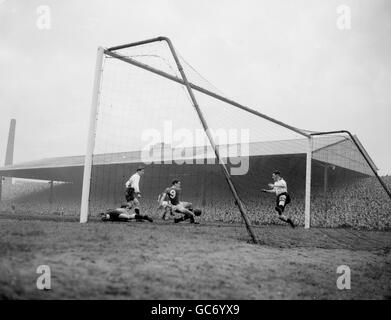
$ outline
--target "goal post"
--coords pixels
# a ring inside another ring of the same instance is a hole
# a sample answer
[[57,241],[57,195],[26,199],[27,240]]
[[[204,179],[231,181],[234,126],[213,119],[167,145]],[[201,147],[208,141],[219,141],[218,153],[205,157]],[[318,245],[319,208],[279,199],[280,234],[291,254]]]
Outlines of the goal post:
[[312,138],[311,136],[306,139],[308,139],[308,143],[306,155],[306,175],[305,196],[305,219],[304,223],[305,229],[309,229],[310,228],[311,208],[311,179],[312,157],[312,151],[313,147],[312,142]]
[[92,160],[95,142],[95,136],[97,120],[97,113],[99,101],[100,88],[103,68],[103,64],[104,48],[100,46],[97,51],[96,63],[94,79],[92,99],[87,140],[86,154],[85,155],[83,176],[82,193],[81,205],[80,214],[80,223],[85,223],[88,219],[89,201],[91,178]]

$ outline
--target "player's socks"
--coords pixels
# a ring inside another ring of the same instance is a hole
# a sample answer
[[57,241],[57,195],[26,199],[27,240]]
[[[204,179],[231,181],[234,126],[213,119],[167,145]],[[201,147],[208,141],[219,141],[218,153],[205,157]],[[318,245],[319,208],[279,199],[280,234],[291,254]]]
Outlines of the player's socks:
[[135,213],[135,218],[137,222],[141,222],[143,220],[143,216],[139,214],[141,213],[140,212],[139,208],[136,208],[134,209]]
[[143,219],[150,221],[148,222],[153,222],[153,219],[147,215],[145,215],[144,214]]
[[139,222],[143,220],[142,216],[138,213],[136,213],[135,215],[135,219],[138,223]]
[[286,221],[288,223],[289,223],[292,228],[295,228],[295,226],[293,222],[289,217]]
[[284,222],[288,222],[284,217],[280,216],[277,218]]
[[176,218],[174,219],[174,223],[178,223],[184,221],[185,220],[184,217],[179,217],[181,218]]
[[149,222],[153,222],[153,219],[147,215],[145,215],[135,214],[135,217],[136,221],[148,220]]
[[128,222],[132,220],[131,218],[125,217],[119,217],[118,216],[117,221],[126,222]]
[[162,216],[162,220],[166,220],[167,215],[170,214],[171,216],[173,215],[172,211],[167,208],[163,209],[165,210]]

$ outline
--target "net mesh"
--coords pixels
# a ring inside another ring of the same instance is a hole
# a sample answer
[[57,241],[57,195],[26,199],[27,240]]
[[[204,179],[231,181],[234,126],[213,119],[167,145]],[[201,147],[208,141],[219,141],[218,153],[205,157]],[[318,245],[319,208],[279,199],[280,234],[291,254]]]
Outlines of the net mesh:
[[[376,167],[356,136],[351,137],[348,133],[338,133],[318,136],[314,136],[312,148],[312,185],[311,208],[311,225],[317,227],[347,227],[373,229],[382,229],[390,227],[391,202],[387,193],[375,175]],[[389,189],[391,184],[388,176],[382,179]]]

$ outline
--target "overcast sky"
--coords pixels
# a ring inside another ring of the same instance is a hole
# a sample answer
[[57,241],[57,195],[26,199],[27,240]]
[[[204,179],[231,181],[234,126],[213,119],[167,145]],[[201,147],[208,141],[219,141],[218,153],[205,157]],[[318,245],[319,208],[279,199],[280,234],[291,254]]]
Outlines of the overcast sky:
[[[383,174],[391,174],[391,58],[391,2],[386,0],[347,1],[319,0],[288,1],[210,0],[153,1],[145,0],[108,1],[30,0],[0,0],[0,162],[4,163],[7,137],[10,118],[17,119],[14,163],[53,156],[84,154],[95,64],[96,48],[100,45],[107,47],[162,35],[170,37],[183,57],[200,71],[202,75],[231,97],[268,115],[297,127],[317,131],[348,129],[357,135]],[[351,29],[340,30],[337,26],[339,5],[347,5],[351,10]],[[50,10],[50,29],[38,29],[40,14],[36,9],[45,4]]]

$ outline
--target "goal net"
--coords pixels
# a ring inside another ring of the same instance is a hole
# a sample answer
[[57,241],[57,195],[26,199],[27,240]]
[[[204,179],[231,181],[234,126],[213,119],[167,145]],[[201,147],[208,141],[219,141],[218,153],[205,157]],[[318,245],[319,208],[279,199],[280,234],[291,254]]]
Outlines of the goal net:
[[[118,207],[125,202],[125,183],[140,165],[145,168],[140,184],[140,209],[158,220],[161,216],[157,201],[158,194],[171,185],[172,180],[179,179],[182,185],[182,200],[192,202],[193,206],[202,210],[201,221],[205,223],[235,223],[252,236],[259,233],[258,226],[268,224],[283,224],[275,210],[276,194],[260,192],[271,187],[267,185],[273,182],[272,173],[278,169],[288,184],[288,192],[293,200],[286,208],[297,225],[335,226],[330,217],[340,214],[330,203],[340,200],[334,191],[349,183],[362,183],[353,179],[356,173],[361,178],[375,179],[368,168],[359,170],[354,167],[356,159],[339,154],[349,152],[344,141],[339,141],[343,135],[311,136],[311,132],[298,129],[266,116],[258,108],[249,108],[230,99],[208,81],[179,54],[164,37],[138,43],[106,49],[100,48],[98,54],[88,145],[84,173],[81,221],[85,223],[88,214],[94,216],[107,209]],[[360,151],[354,154],[362,162],[362,166],[368,165]],[[310,220],[310,210],[315,211]]]
[[345,131],[313,135],[312,147],[311,200],[311,225],[321,227],[344,227],[377,230],[389,229],[391,225],[391,197],[390,193],[391,177],[387,176],[380,178],[377,173],[378,168],[361,143],[357,136]]

